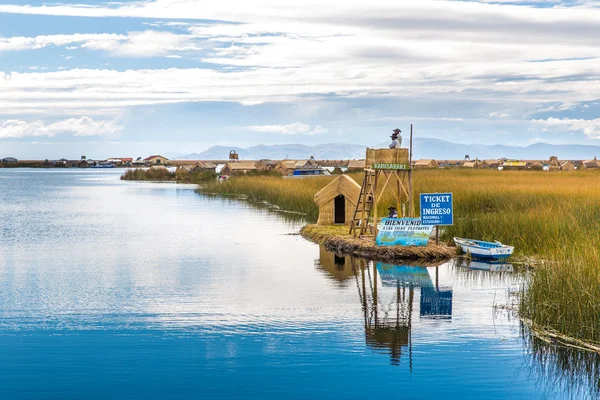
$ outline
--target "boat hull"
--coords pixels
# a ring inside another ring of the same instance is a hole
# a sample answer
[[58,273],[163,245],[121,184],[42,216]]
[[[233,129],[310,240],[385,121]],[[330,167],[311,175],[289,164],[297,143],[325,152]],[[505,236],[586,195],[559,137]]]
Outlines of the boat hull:
[[461,247],[462,251],[471,257],[484,260],[503,260],[509,258],[513,253],[515,247],[500,244],[477,241],[471,241],[455,238],[455,243]]

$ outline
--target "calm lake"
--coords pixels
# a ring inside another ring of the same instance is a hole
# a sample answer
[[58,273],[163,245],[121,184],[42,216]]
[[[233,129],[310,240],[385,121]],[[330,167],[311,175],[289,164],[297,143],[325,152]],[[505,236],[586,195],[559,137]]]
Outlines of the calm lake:
[[303,223],[242,201],[214,198],[196,194],[194,186],[119,181],[120,170],[57,170],[0,169],[0,399],[189,399],[193,398],[288,399],[478,398],[497,399],[593,398],[596,360],[542,346],[531,340],[511,313],[499,306],[514,303],[524,275],[514,267],[481,265],[395,266],[336,256],[296,235]]

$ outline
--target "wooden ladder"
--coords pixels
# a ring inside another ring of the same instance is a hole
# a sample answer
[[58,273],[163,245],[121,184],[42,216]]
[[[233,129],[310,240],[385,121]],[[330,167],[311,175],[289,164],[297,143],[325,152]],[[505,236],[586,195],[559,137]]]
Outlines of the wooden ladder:
[[375,171],[370,169],[365,169],[365,173],[358,201],[354,213],[350,229],[350,234],[362,236],[365,236],[365,232],[368,230],[369,234],[373,234],[372,226],[369,225],[371,214],[373,208],[375,185]]

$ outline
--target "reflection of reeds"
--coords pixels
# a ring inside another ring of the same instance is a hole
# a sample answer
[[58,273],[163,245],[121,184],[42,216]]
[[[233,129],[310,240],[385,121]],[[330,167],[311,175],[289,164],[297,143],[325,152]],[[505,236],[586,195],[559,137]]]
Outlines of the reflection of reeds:
[[[568,173],[547,173],[531,171],[506,171],[450,169],[446,170],[414,170],[414,198],[417,206],[419,193],[432,192],[454,192],[455,225],[443,229],[443,240],[450,240],[453,236],[478,238],[484,240],[496,240],[513,245],[517,256],[534,255],[549,262],[536,266],[521,302],[521,313],[541,326],[548,326],[562,333],[583,339],[600,341],[600,253],[600,237],[597,226],[600,219],[600,192],[599,175],[592,171],[580,171]],[[334,177],[320,177],[301,179],[285,179],[277,177],[237,177],[223,183],[211,182],[204,186],[208,192],[242,194],[256,200],[264,200],[288,210],[305,213],[309,221],[316,221],[318,211],[313,199],[314,194]],[[381,199],[380,216],[384,215],[387,204],[396,204],[390,193]],[[362,173],[350,174],[358,182],[362,182]]]
[[531,368],[547,387],[553,388],[553,391],[569,393],[571,398],[600,398],[600,354],[580,350],[575,348],[558,345],[551,340],[537,337],[527,326],[523,325],[522,332],[526,348],[531,356]]

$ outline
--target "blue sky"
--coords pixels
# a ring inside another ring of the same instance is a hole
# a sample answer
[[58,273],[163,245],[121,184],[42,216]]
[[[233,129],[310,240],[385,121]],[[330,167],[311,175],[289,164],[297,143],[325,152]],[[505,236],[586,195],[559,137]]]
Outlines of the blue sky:
[[0,5],[0,157],[11,155],[23,158],[142,156],[152,153],[193,153],[215,145],[353,143],[369,145],[384,141],[395,126],[406,132],[413,122],[416,135],[464,143],[529,145],[536,142],[600,144],[600,37],[597,33],[600,10],[599,1],[389,1],[315,0],[301,3],[270,0],[234,1],[155,0],[107,2],[83,0],[59,2],[1,0]]

